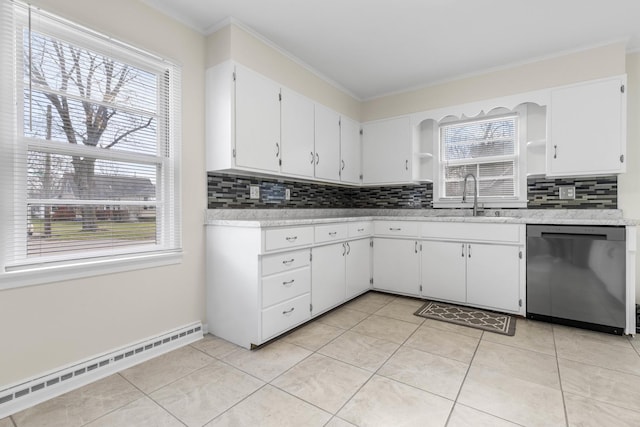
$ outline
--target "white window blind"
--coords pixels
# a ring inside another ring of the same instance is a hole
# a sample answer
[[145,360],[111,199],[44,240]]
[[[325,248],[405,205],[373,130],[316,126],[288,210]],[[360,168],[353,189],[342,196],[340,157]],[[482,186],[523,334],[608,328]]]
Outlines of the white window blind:
[[[478,199],[512,199],[518,197],[518,143],[517,114],[441,125],[440,129],[440,196],[445,199],[461,199],[463,190],[464,177],[471,173],[477,178],[478,192]],[[469,178],[467,186],[467,196],[473,196],[473,179]]]
[[3,159],[1,172],[3,201],[6,205],[0,225],[7,240],[3,261],[5,271],[60,263],[180,250],[181,246],[179,192],[180,119],[181,69],[167,61],[22,3],[1,0],[2,4],[2,82],[0,153]]

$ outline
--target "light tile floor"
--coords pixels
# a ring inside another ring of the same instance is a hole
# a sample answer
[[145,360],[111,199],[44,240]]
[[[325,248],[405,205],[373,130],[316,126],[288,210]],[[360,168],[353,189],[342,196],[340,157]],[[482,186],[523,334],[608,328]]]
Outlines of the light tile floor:
[[640,426],[640,345],[639,340],[519,319],[514,338],[412,316],[423,301],[371,292],[341,307],[258,350],[248,351],[208,334],[203,340],[1,420],[0,427],[49,426],[330,426],[524,426]]

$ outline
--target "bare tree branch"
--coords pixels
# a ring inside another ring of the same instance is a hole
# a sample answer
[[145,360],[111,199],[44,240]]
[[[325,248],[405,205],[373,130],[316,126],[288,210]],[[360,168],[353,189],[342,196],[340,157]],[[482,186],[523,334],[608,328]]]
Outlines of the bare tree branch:
[[107,149],[112,147],[122,140],[122,139],[131,134],[138,131],[150,126],[151,122],[152,122],[153,118],[149,118],[149,119],[146,124],[141,125],[128,131],[114,139],[115,140],[105,147],[103,148]]

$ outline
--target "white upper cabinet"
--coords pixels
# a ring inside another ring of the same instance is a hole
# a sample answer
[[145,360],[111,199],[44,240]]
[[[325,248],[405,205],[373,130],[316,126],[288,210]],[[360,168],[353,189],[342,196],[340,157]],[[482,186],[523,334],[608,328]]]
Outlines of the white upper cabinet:
[[279,172],[280,155],[282,151],[280,137],[280,86],[274,82],[244,67],[237,65],[235,73],[235,128],[236,136],[235,145],[237,166],[274,172]]
[[383,184],[406,183],[412,181],[412,156],[413,152],[411,122],[408,116],[366,123],[363,126],[362,148],[363,152],[363,184]]
[[361,152],[360,127],[359,123],[343,116],[341,119],[340,134],[340,149],[341,155],[340,174],[342,182],[356,184],[360,184],[361,166]]
[[336,112],[316,103],[315,110],[315,177],[319,179],[331,181],[340,181],[340,115]]
[[279,172],[281,147],[280,134],[280,85],[246,68],[231,62],[226,62],[206,70],[206,166],[208,171],[221,171],[238,169],[270,173]]
[[314,103],[309,99],[286,88],[282,88],[281,115],[282,164],[281,169],[282,174],[293,176],[314,177],[315,154],[314,147]]
[[547,147],[547,176],[580,176],[623,173],[626,167],[626,97],[625,90],[626,78],[622,76],[613,78],[604,79],[552,90],[550,110],[550,137]]

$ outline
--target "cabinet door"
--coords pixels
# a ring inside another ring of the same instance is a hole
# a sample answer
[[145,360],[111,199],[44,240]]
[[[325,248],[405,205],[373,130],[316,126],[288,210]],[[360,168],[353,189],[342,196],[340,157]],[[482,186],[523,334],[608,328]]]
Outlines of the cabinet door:
[[363,124],[363,183],[367,184],[386,183],[397,183],[410,182],[412,178],[411,166],[412,152],[411,126],[409,117],[398,118],[367,123]]
[[373,288],[409,295],[419,295],[419,263],[420,259],[418,249],[418,242],[412,240],[386,239],[374,238],[373,259],[373,266],[372,264],[374,282],[373,283]]
[[466,300],[466,261],[467,245],[463,243],[453,242],[422,241],[422,270],[421,274],[422,292],[423,297],[464,303]]
[[311,289],[312,299],[312,317],[318,314],[345,301],[345,266],[346,246],[341,243],[325,246],[317,247],[312,249],[312,284]]
[[235,103],[235,134],[236,166],[269,171],[279,171],[279,164],[281,148],[280,139],[280,87],[274,82],[241,66],[236,66]]
[[346,260],[346,300],[364,292],[370,288],[371,270],[371,252],[370,239],[359,239],[361,240],[350,241],[346,243],[347,247]]
[[338,113],[316,103],[315,108],[315,151],[316,155],[315,168],[315,177],[321,179],[333,181],[339,181],[340,177],[339,173],[340,169],[340,117]]
[[345,117],[341,117],[340,138],[341,162],[340,166],[340,170],[341,181],[345,182],[358,184],[360,182],[361,164],[360,124],[359,123]]
[[314,102],[286,88],[282,88],[281,115],[282,164],[281,170],[284,174],[308,177],[313,177],[314,171]]
[[469,244],[467,248],[467,303],[506,311],[517,312],[519,308],[519,291],[520,287],[519,276],[520,267],[519,248],[515,246],[492,245],[482,244]]
[[554,90],[551,94],[550,125],[550,143],[547,150],[549,175],[555,176],[568,175],[588,175],[625,172],[624,158],[626,143],[625,95],[621,89],[624,83],[623,79],[615,78]]

